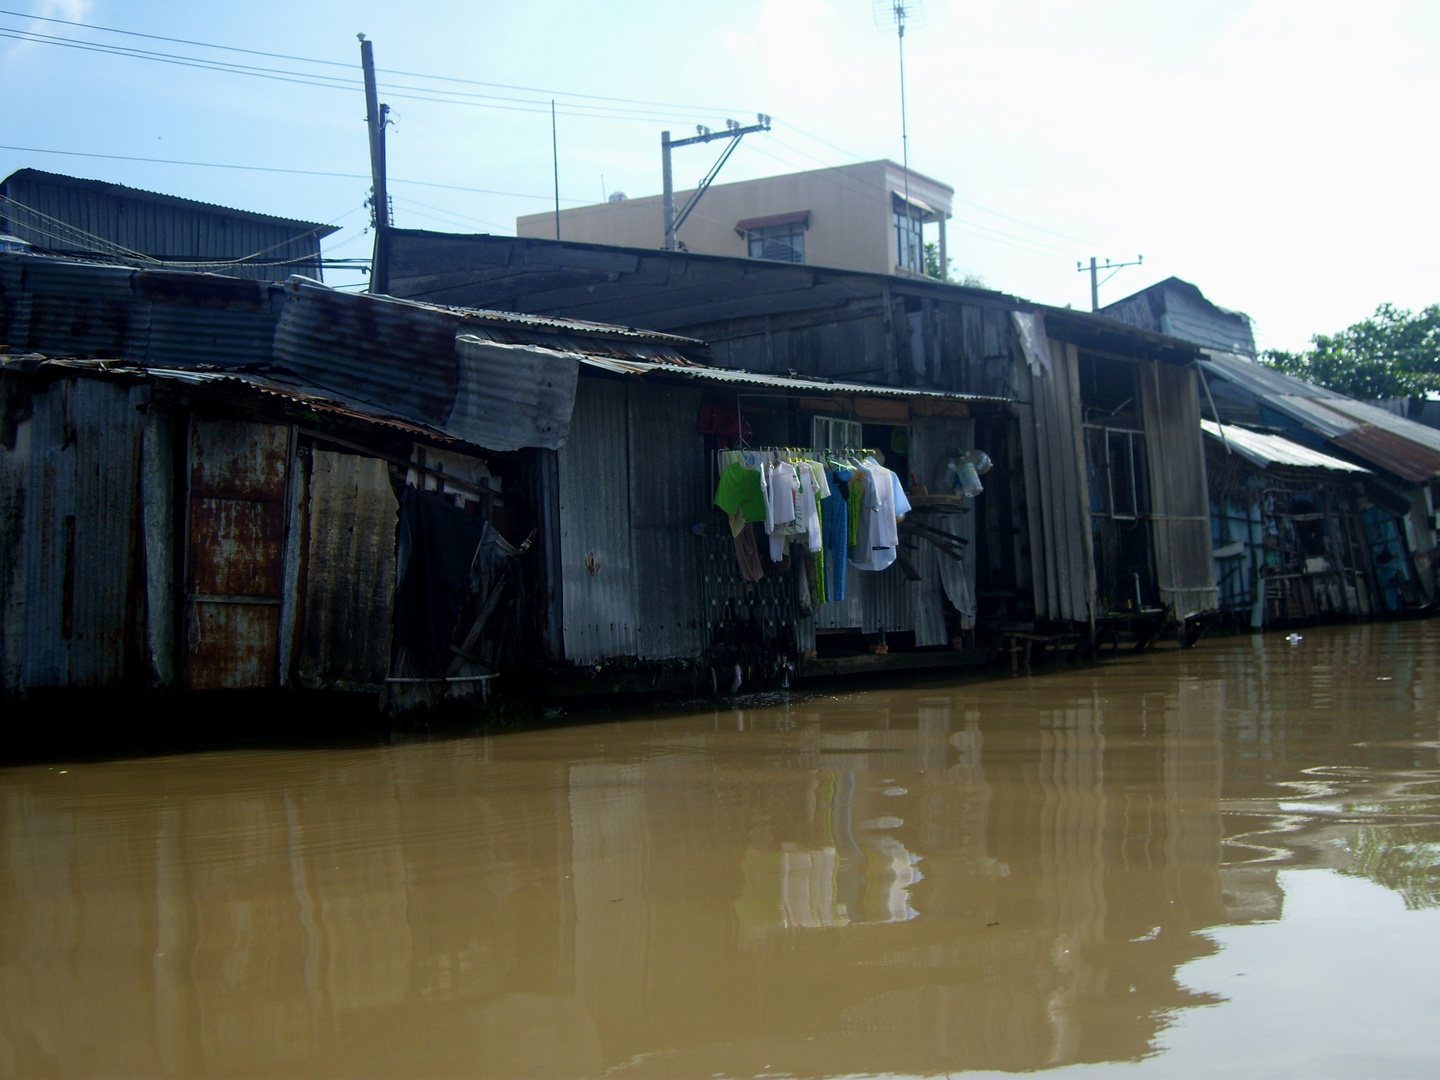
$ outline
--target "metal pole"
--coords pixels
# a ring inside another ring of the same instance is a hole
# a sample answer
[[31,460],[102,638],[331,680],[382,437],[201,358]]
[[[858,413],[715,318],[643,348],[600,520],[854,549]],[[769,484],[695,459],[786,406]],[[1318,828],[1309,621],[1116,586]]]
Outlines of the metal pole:
[[552,152],[554,167],[555,217],[556,241],[560,240],[560,201],[558,185],[558,137],[556,127],[555,102],[553,98],[551,103],[552,121]]
[[664,250],[675,250],[675,231],[674,220],[675,216],[670,131],[662,131],[661,139],[662,151],[663,200],[664,230]]
[[366,120],[368,129],[372,176],[372,200],[373,220],[376,232],[369,293],[388,293],[388,230],[390,226],[388,195],[386,186],[385,129],[388,106],[379,104],[374,65],[372,43],[360,34],[361,49],[367,112]]
[[1098,300],[1098,280],[1097,259],[1093,255],[1090,259],[1090,273],[1092,312],[1098,312],[1099,307]]

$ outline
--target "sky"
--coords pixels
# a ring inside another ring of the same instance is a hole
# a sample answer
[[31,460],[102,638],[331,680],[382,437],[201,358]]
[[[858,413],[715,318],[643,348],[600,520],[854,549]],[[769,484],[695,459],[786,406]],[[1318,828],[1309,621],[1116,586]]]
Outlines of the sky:
[[[898,42],[867,0],[729,0],[725,3],[432,0],[423,4],[364,0],[0,0],[0,177],[25,166],[342,227],[325,245],[327,259],[366,259],[368,159],[357,32],[373,41],[382,99],[393,108],[387,147],[396,226],[513,234],[515,218],[555,204],[550,101],[555,100],[560,205],[597,202],[612,191],[649,195],[660,191],[659,134],[773,116],[770,133],[745,136],[719,183],[902,155]],[[1296,348],[1366,317],[1385,301],[1413,309],[1440,302],[1440,139],[1440,3],[1243,0],[923,0],[904,38],[910,166],[956,189],[948,237],[955,273],[978,275],[989,287],[1045,303],[1089,308],[1088,258],[1134,261],[1100,289],[1103,305],[1173,274],[1197,285],[1215,303],[1250,314],[1260,348]],[[692,186],[712,165],[718,145],[676,150],[676,187]],[[339,263],[325,272],[332,285],[360,280]]]

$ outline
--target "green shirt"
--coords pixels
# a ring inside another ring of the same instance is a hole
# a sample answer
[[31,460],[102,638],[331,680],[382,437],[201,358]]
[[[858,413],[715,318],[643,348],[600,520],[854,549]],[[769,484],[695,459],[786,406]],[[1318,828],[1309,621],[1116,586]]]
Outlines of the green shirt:
[[713,503],[732,516],[738,508],[747,522],[763,521],[765,517],[765,503],[762,491],[762,479],[759,471],[735,462],[728,466],[720,477]]

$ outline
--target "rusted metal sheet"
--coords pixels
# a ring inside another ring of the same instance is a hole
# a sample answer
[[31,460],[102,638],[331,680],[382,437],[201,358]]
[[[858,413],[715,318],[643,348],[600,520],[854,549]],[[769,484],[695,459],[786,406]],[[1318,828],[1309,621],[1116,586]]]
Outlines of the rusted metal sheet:
[[278,286],[211,275],[145,271],[20,254],[0,255],[0,338],[16,353],[33,352],[53,357],[115,359],[160,365],[236,367],[269,364],[282,292]]
[[1376,466],[1412,483],[1422,484],[1440,476],[1440,453],[1395,433],[1367,424],[1360,424],[1353,431],[1330,440],[1337,446]]
[[391,415],[423,423],[472,444],[502,451],[528,447],[557,448],[566,436],[579,357],[526,345],[505,345],[472,336],[456,341],[464,321],[458,312],[390,299],[346,294],[296,280],[287,285],[287,302],[276,334],[275,361],[309,384],[382,407]]
[[280,612],[283,593],[283,546],[286,524],[285,499],[290,433],[288,426],[198,417],[192,420],[189,459],[189,513],[186,604],[188,624],[187,686],[191,689],[241,688],[273,685],[278,681]]
[[380,686],[389,671],[395,583],[395,538],[399,505],[392,490],[386,463],[376,458],[317,450],[312,451],[309,479],[308,542],[304,577],[306,588],[299,679],[305,686],[350,689]]
[[30,467],[24,503],[24,636],[18,681],[22,687],[117,687],[127,676],[127,659],[138,661],[143,648],[137,583],[138,489],[142,406],[148,398],[148,388],[73,378],[53,382],[35,395],[28,430]]
[[507,452],[528,447],[558,449],[567,438],[574,401],[580,356],[527,345],[507,345],[460,333],[454,345],[459,377],[453,406],[442,427],[446,431],[479,446]]
[[344,394],[360,401],[382,403],[395,415],[441,428],[452,412],[459,380],[454,339],[462,320],[452,312],[385,299],[347,294],[294,279],[286,285],[286,302],[276,331],[275,362],[312,385]]
[[143,355],[129,357],[154,365],[190,366],[200,364],[229,368],[270,363],[276,326],[283,301],[283,287],[272,283],[196,274],[142,271],[135,275],[134,286],[137,297],[149,306],[149,327]]
[[29,314],[23,340],[11,340],[11,348],[57,356],[96,357],[131,357],[141,353],[148,335],[148,305],[138,302],[132,287],[133,270],[125,267],[101,266],[21,255],[6,257],[23,261],[23,289],[29,298]]

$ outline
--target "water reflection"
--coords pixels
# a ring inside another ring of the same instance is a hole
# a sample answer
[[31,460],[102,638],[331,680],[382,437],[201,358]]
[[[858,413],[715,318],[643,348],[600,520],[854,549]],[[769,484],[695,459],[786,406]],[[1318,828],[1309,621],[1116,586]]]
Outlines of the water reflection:
[[1294,648],[1278,638],[1242,639],[1036,679],[858,694],[747,710],[664,716],[503,737],[346,751],[233,754],[0,771],[0,1075],[724,1075],[1023,1070],[1152,1057],[1196,1005],[1224,1002],[1227,988],[1189,980],[1234,929],[1285,917],[1284,871],[1340,872],[1394,891],[1414,910],[1440,901],[1439,626],[1408,624],[1311,632]]

